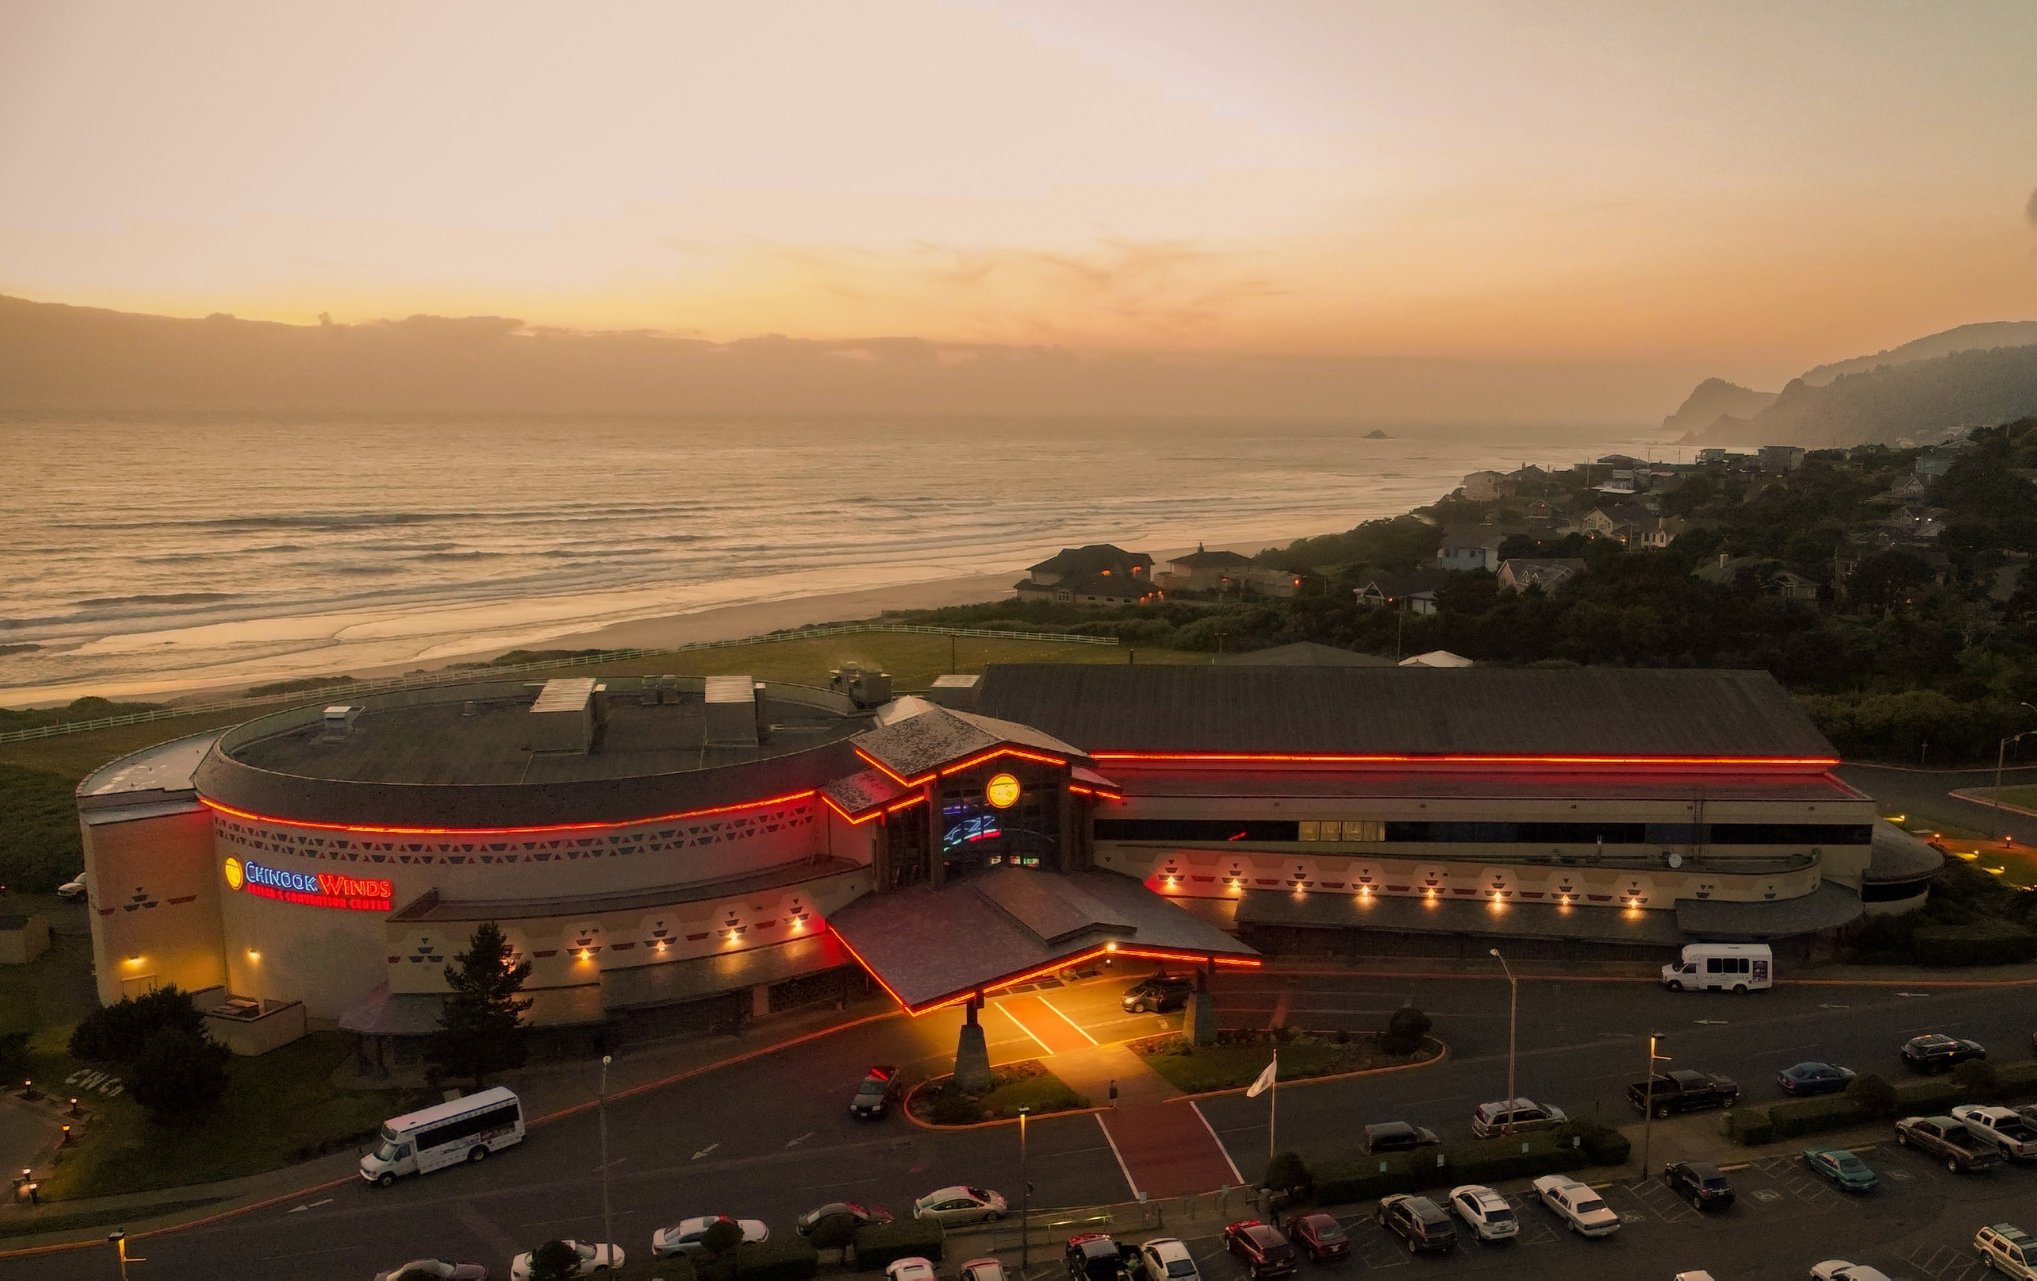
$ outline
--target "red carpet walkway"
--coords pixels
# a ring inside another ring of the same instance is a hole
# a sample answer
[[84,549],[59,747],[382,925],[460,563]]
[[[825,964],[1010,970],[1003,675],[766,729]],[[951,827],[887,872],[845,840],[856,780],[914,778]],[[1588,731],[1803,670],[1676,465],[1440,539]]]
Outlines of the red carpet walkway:
[[1115,1111],[1097,1114],[1136,1196],[1151,1199],[1190,1195],[1243,1185],[1242,1179],[1196,1106],[1190,1102],[1154,1102],[1124,1105]]

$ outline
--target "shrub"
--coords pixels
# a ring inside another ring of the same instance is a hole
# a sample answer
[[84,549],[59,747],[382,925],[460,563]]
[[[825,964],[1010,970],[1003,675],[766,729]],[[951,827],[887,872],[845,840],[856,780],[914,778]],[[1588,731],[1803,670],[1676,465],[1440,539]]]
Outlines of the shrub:
[[1312,1175],[1307,1165],[1299,1155],[1291,1151],[1283,1151],[1274,1155],[1267,1164],[1261,1186],[1288,1192],[1292,1195],[1305,1195],[1312,1183]]
[[856,1222],[850,1215],[844,1213],[830,1215],[817,1221],[812,1228],[807,1238],[808,1242],[816,1251],[832,1249],[845,1250],[852,1245],[858,1230]]
[[1432,1026],[1432,1019],[1414,1006],[1403,1006],[1390,1017],[1386,1032],[1381,1036],[1381,1048],[1384,1053],[1401,1055],[1410,1054],[1419,1049]]
[[1843,1094],[1778,1103],[1768,1108],[1768,1118],[1775,1138],[1792,1138],[1856,1124],[1863,1119],[1858,1102]]
[[[739,1281],[806,1281],[815,1275],[819,1264],[818,1251],[809,1241],[793,1237],[739,1245],[728,1258]],[[666,1277],[666,1281],[686,1281],[680,1277]],[[661,1260],[660,1269],[668,1266]]]
[[1912,932],[1911,946],[1914,959],[1920,965],[1954,967],[2018,964],[2037,958],[2037,932],[1985,922],[1967,925],[1921,925]]
[[1405,1160],[1388,1158],[1386,1162],[1388,1169],[1384,1174],[1379,1169],[1379,1160],[1372,1160],[1356,1165],[1327,1167],[1315,1173],[1314,1198],[1321,1204],[1346,1204],[1372,1200],[1390,1193],[1413,1191],[1422,1186],[1409,1170]]
[[937,1125],[963,1125],[979,1122],[984,1119],[983,1108],[977,1100],[952,1088],[944,1088],[936,1095],[929,1112],[929,1117]]
[[68,1050],[73,1057],[96,1062],[132,1063],[156,1032],[168,1029],[182,1030],[199,1037],[203,1032],[203,1016],[196,1009],[189,994],[170,984],[137,998],[124,996],[120,1001],[93,1011],[72,1030]]
[[855,1231],[853,1243],[857,1271],[880,1270],[897,1259],[916,1256],[938,1261],[942,1256],[944,1232],[940,1223],[932,1220],[902,1219],[886,1224],[871,1224]]
[[1907,1081],[1895,1085],[1898,1102],[1894,1115],[1934,1114],[1942,1112],[1960,1099],[1960,1091],[1949,1079],[1937,1078]]
[[1625,1163],[1631,1151],[1631,1143],[1619,1129],[1604,1125],[1589,1124],[1582,1134],[1582,1151],[1589,1164],[1601,1166],[1621,1165]]
[[1970,1060],[1955,1066],[1951,1074],[1952,1083],[1970,1096],[1994,1096],[1999,1090],[1998,1070],[1994,1065],[1984,1060]]
[[579,1258],[575,1250],[562,1240],[552,1240],[540,1245],[532,1254],[528,1275],[529,1281],[572,1281],[579,1276]]
[[230,1052],[200,1035],[180,1028],[165,1028],[156,1032],[133,1060],[131,1090],[136,1102],[158,1123],[174,1124],[195,1121],[213,1109],[226,1091],[229,1079],[226,1066]]
[[1738,1108],[1728,1114],[1727,1134],[1743,1145],[1758,1146],[1769,1142],[1776,1136],[1766,1108]]
[[709,1256],[720,1256],[732,1250],[744,1240],[743,1229],[733,1219],[721,1218],[709,1226],[701,1238],[701,1245]]
[[1843,1096],[1854,1101],[1864,1119],[1886,1119],[1895,1116],[1902,1105],[1897,1089],[1884,1077],[1871,1073],[1857,1076],[1848,1084]]
[[2026,1062],[1999,1066],[1996,1070],[1996,1090],[2002,1097],[2021,1098],[2037,1093],[2037,1063]]

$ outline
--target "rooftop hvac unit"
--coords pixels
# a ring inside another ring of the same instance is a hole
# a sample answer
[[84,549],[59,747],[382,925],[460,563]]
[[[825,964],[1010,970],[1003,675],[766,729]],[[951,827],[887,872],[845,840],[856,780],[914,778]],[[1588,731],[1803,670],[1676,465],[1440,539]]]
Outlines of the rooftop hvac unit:
[[475,716],[478,712],[478,705],[477,700],[464,700],[462,713],[463,717],[470,717]]
[[760,740],[760,685],[747,675],[707,676],[704,680],[704,742],[711,746],[756,746]]
[[528,750],[543,752],[575,752],[583,754],[591,751],[595,735],[597,683],[593,678],[559,678],[547,681],[530,707],[528,718]]
[[352,735],[357,719],[363,709],[357,705],[330,705],[323,710],[321,740],[326,741],[344,740]]
[[891,700],[891,677],[889,673],[874,671],[859,663],[846,663],[841,667],[830,671],[830,689],[846,696],[860,709],[879,706]]

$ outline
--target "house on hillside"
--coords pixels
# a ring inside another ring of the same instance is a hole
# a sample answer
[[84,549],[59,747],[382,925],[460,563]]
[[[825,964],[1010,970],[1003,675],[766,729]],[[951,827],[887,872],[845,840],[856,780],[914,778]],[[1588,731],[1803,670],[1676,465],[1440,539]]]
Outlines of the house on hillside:
[[1152,581],[1152,557],[1143,553],[1131,553],[1110,544],[1061,549],[1056,555],[1029,568],[1028,577],[1013,585],[1019,599],[1050,600],[1062,603],[1116,605],[1142,605],[1155,603],[1164,598],[1162,590]]
[[1196,551],[1168,560],[1165,586],[1178,590],[1222,591],[1234,585],[1234,581],[1252,565],[1250,558],[1228,550],[1209,551],[1199,543]]
[[1943,533],[1949,513],[1947,509],[1931,507],[1918,504],[1908,504],[1897,508],[1881,523],[1900,540],[1915,543],[1932,543]]
[[1758,460],[1761,471],[1774,474],[1788,473],[1801,467],[1807,451],[1800,447],[1784,445],[1764,445],[1759,448]]
[[1638,504],[1616,503],[1593,508],[1577,521],[1574,527],[1577,531],[1596,537],[1615,539],[1624,545],[1633,546],[1639,542],[1651,521],[1651,514]]
[[1244,594],[1280,598],[1291,598],[1300,594],[1305,580],[1302,575],[1266,566],[1253,566],[1246,569],[1232,579],[1230,585]]
[[1414,612],[1433,612],[1429,611],[1414,611],[1410,599],[1415,593],[1428,592],[1433,604],[1433,590],[1443,580],[1443,572],[1435,570],[1419,569],[1412,574],[1402,575],[1379,570],[1360,575],[1353,587],[1354,600],[1361,606],[1377,608],[1407,608]]
[[1903,477],[1894,483],[1886,494],[1888,498],[1906,502],[1923,498],[1928,488],[1927,480],[1914,473]]
[[1780,569],[1770,575],[1765,588],[1769,594],[1786,601],[1810,604],[1817,603],[1819,592],[1819,583],[1787,569]]
[[1555,591],[1572,578],[1586,570],[1586,562],[1580,558],[1511,558],[1501,563],[1498,575],[1499,584],[1503,590],[1522,592],[1532,586],[1539,587],[1546,593]]
[[1542,493],[1556,487],[1558,483],[1555,475],[1535,465],[1524,465],[1505,476],[1506,481],[1512,485],[1516,494]]
[[1435,561],[1438,568],[1453,570],[1492,570],[1497,568],[1499,561],[1498,551],[1505,534],[1495,526],[1474,526],[1447,532],[1436,550]]
[[1515,489],[1508,477],[1496,471],[1484,470],[1466,475],[1460,483],[1460,491],[1465,499],[1475,502],[1490,502],[1513,496]]
[[1645,527],[1641,541],[1643,546],[1659,550],[1670,546],[1688,527],[1688,522],[1680,517],[1655,517],[1654,522]]

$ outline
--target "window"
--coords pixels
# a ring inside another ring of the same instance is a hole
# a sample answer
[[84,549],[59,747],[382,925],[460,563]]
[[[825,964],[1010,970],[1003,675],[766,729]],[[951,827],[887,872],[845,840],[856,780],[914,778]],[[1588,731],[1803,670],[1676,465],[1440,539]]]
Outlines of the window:
[[521,1113],[516,1103],[508,1103],[498,1107],[460,1117],[419,1130],[414,1137],[419,1148],[432,1148],[450,1144],[481,1134],[513,1126]]

